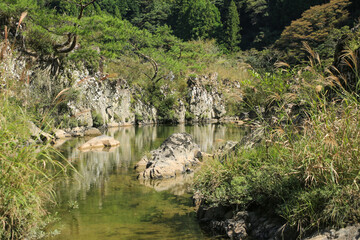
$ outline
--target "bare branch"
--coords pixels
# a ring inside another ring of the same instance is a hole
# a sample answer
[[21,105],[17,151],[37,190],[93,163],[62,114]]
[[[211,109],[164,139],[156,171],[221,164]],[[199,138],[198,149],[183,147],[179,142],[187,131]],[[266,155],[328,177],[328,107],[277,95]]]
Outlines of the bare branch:
[[[65,43],[56,45],[54,47],[56,52],[59,53],[68,53],[72,51],[76,46],[77,42],[77,36],[78,35],[69,33],[67,41]],[[78,16],[78,20],[79,20],[83,17],[83,13],[86,7],[96,2],[98,0],[93,0],[85,4],[82,4],[82,0],[80,4],[76,3],[71,0],[67,0],[70,2],[75,4],[80,7],[80,12]],[[67,48],[58,50],[60,49],[58,48],[64,47],[69,45],[70,43],[72,44]],[[78,27],[77,23],[73,26]]]
[[58,53],[68,53],[72,51],[76,46],[77,42],[77,37],[78,36],[74,35],[71,45],[67,48],[58,50],[57,48],[56,51]]
[[155,80],[157,77],[159,70],[158,63],[152,58],[151,57],[144,54],[140,52],[140,51],[134,44],[130,42],[130,43],[134,48],[134,52],[139,55],[145,59],[149,61],[152,66],[154,71],[154,75],[151,77],[144,73],[150,80],[156,83],[162,79],[163,77],[158,78],[160,79]]

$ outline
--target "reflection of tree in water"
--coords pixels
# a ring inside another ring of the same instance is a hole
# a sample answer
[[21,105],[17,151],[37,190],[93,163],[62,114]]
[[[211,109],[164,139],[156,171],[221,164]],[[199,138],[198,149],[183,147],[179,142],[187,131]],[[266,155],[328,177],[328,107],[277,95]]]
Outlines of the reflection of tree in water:
[[[86,141],[83,139],[76,139],[64,144],[62,149],[67,157],[72,160],[79,174],[72,174],[72,176],[61,182],[58,194],[68,196],[64,201],[82,199],[86,199],[86,195],[91,187],[98,188],[100,196],[105,197],[106,193],[106,185],[109,178],[112,174],[133,174],[132,170],[135,163],[140,160],[143,154],[160,146],[163,141],[172,134],[185,131],[192,135],[203,151],[211,152],[215,144],[222,144],[217,140],[222,139],[240,140],[239,129],[235,129],[233,134],[227,126],[223,125],[207,124],[209,125],[201,125],[187,126],[183,125],[171,126],[162,125],[158,126],[126,127],[109,129],[106,133],[106,135],[112,136],[121,142],[119,147],[108,152],[80,152],[77,148]],[[168,187],[156,184],[155,190],[169,190]],[[182,187],[176,190],[182,189],[179,193],[183,191],[185,187],[181,186]],[[98,206],[101,207],[101,201]]]
[[[152,145],[156,140],[158,136],[157,135],[157,126],[149,125],[150,126],[145,126],[137,127],[134,142],[134,148],[137,153],[141,153],[142,154],[146,151],[147,151],[151,150],[152,146]],[[141,155],[139,159],[134,159],[134,161],[139,161],[141,157]]]
[[163,221],[164,221],[164,215],[163,210],[160,209],[156,206],[152,206],[147,209],[146,210],[142,216],[140,220],[142,222],[148,222],[159,223]]

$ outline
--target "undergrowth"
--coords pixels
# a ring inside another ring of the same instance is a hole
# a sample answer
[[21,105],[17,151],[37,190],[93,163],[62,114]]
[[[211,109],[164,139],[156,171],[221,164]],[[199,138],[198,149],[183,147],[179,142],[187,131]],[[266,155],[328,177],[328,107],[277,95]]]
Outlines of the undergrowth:
[[[33,137],[30,131],[30,125],[32,121],[43,128],[47,128],[48,117],[40,118],[26,108],[27,102],[25,93],[28,86],[25,79],[13,77],[16,76],[9,67],[9,63],[13,61],[11,48],[7,36],[7,28],[5,28],[5,40],[0,43],[0,118],[0,235],[0,239],[31,239],[44,237],[44,232],[41,231],[50,219],[45,208],[45,204],[54,199],[54,193],[52,189],[53,178],[58,174],[66,170],[66,166],[57,160],[61,155],[49,144],[38,143]],[[24,13],[20,19],[19,26],[26,15]]]
[[[330,227],[343,227],[349,224],[356,223],[360,220],[360,193],[359,188],[360,182],[360,107],[356,88],[350,93],[345,91],[338,78],[321,65],[321,61],[316,53],[305,44],[310,56],[310,65],[301,69],[291,69],[284,63],[278,64],[285,68],[281,74],[257,76],[259,84],[257,88],[263,96],[257,104],[276,105],[275,122],[263,121],[264,134],[261,144],[251,149],[242,148],[226,157],[207,161],[197,175],[194,185],[194,190],[199,192],[207,205],[231,205],[244,210],[255,207],[266,210],[284,219],[287,225],[297,229],[300,237],[319,229]],[[286,106],[288,103],[305,105],[302,117],[302,125],[295,124]],[[325,89],[331,89],[331,96]],[[267,83],[267,77],[273,80]]]

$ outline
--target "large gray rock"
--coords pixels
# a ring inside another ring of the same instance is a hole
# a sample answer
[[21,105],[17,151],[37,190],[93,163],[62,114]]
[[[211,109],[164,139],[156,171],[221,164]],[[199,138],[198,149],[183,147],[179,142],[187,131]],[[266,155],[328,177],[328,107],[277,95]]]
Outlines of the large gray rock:
[[193,138],[189,134],[185,133],[177,133],[172,135],[162,143],[162,145],[157,149],[150,152],[150,156],[144,156],[140,161],[135,168],[140,172],[138,176],[141,179],[156,179],[171,178],[187,172],[191,172],[195,166],[199,164],[199,158],[201,158],[201,152],[199,146],[193,142]]
[[335,239],[342,240],[355,240],[360,239],[360,225],[356,223],[356,225],[345,227],[347,228],[342,228],[336,231],[337,230],[332,229],[327,231],[323,231],[312,236],[304,239],[305,240],[331,240]]
[[139,125],[142,125],[153,124],[157,122],[157,110],[152,106],[143,102],[144,101],[138,100],[135,103],[134,112],[135,110],[136,120]]

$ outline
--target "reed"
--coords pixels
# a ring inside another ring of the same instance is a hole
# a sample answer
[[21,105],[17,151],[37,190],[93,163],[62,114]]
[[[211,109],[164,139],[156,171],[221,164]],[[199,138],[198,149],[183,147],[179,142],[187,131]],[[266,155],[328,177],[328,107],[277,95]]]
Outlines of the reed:
[[[11,73],[7,72],[5,57],[11,49],[8,48],[7,28],[5,28],[5,38],[2,44],[0,64],[0,80],[6,84],[0,89],[0,198],[0,239],[29,239],[42,237],[41,229],[43,228],[48,218],[48,214],[44,207],[46,203],[54,200],[54,193],[52,187],[53,179],[60,173],[66,170],[67,166],[55,159],[61,159],[61,154],[48,144],[38,144],[32,138],[29,128],[29,121],[36,121],[33,113],[30,112],[21,106],[22,101],[16,91],[18,89],[24,88],[24,83],[18,79],[11,78]],[[26,13],[22,13],[18,26],[20,25],[22,20],[26,17]]]

